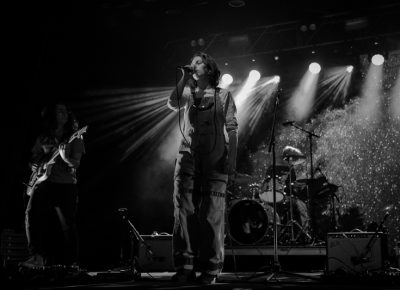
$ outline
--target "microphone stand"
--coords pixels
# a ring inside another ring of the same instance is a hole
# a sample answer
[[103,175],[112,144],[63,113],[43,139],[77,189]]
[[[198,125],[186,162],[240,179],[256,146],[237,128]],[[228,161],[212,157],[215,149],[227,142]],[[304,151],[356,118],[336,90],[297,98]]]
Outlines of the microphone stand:
[[[371,253],[372,248],[375,243],[381,231],[383,235],[383,226],[385,222],[389,215],[389,212],[386,212],[381,222],[374,233],[373,233],[368,241],[367,245],[365,246],[365,250],[359,256],[353,257],[352,256],[351,260],[354,265],[358,265],[363,264],[370,262],[370,258],[366,257]],[[385,255],[386,253],[386,245],[383,246],[384,252]]]
[[275,132],[276,116],[277,110],[279,103],[279,98],[282,93],[282,89],[278,89],[277,93],[275,95],[275,101],[271,133],[269,145],[268,152],[272,152],[272,159],[273,197],[273,228],[274,226],[273,235],[273,263],[271,267],[270,273],[266,273],[255,275],[249,278],[254,278],[262,276],[268,274],[266,281],[267,282],[276,277],[280,274],[292,275],[292,276],[310,279],[314,279],[316,278],[306,276],[299,274],[286,271],[282,271],[278,256],[278,248],[277,250],[278,242],[278,231],[276,213],[277,213],[276,206],[276,165],[275,136]]
[[[130,270],[133,276],[134,280],[140,279],[141,275],[140,271],[138,270],[137,263],[138,258],[137,253],[139,249],[139,247],[143,245],[145,249],[147,255],[152,256],[153,252],[151,251],[150,247],[144,240],[133,224],[129,219],[127,216],[127,209],[125,208],[119,208],[118,211],[120,214],[122,219],[125,223],[127,226],[129,230],[130,246],[131,246],[130,253]],[[138,243],[138,244],[137,248],[135,248],[135,239]]]

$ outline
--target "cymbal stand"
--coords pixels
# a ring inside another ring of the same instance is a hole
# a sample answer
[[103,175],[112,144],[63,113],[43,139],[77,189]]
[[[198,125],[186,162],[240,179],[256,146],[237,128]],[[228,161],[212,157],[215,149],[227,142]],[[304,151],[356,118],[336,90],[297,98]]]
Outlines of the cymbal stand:
[[[318,135],[299,126],[294,122],[289,124],[290,125],[306,133],[309,141],[310,162],[310,179],[314,179],[313,157],[313,150],[312,137],[320,138],[321,136]],[[308,185],[306,186],[307,190],[307,203],[309,211],[309,216],[312,216],[310,211],[312,211],[311,208],[309,193],[309,187]],[[313,232],[315,232],[315,221],[312,218],[311,221],[312,226],[311,227]]]
[[[290,162],[290,158],[288,158],[287,163],[288,161],[289,169],[289,217],[289,221],[285,224],[284,228],[284,232],[288,226],[290,229],[291,237],[290,242],[291,244],[296,243],[302,232],[305,235],[311,240],[311,236],[304,230],[303,226],[298,223],[294,218],[293,211],[293,195],[292,178],[292,174],[293,166]],[[294,234],[294,226],[298,227],[299,232],[295,238]],[[282,232],[281,235],[283,234]]]
[[321,136],[318,135],[299,126],[296,123],[292,122],[294,123],[290,123],[290,125],[306,133],[309,140],[309,144],[310,160],[310,178],[313,179],[314,177],[313,158],[313,152],[312,137],[320,138]]

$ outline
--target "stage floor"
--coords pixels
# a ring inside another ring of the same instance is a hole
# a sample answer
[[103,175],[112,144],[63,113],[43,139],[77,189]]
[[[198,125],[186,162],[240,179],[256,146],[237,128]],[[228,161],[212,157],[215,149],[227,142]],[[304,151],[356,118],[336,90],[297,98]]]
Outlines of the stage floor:
[[101,271],[97,272],[87,272],[69,276],[61,277],[41,277],[38,275],[30,281],[18,280],[20,281],[7,281],[6,289],[14,288],[23,289],[203,289],[207,288],[218,289],[232,289],[236,290],[255,289],[264,289],[268,288],[275,289],[356,289],[387,290],[400,289],[400,277],[380,275],[358,276],[360,277],[339,277],[327,276],[320,272],[279,272],[275,273],[269,272],[223,272],[220,276],[216,284],[203,286],[194,283],[180,284],[171,282],[171,277],[174,272],[160,272],[142,273],[139,277],[134,279],[128,272],[118,271]]

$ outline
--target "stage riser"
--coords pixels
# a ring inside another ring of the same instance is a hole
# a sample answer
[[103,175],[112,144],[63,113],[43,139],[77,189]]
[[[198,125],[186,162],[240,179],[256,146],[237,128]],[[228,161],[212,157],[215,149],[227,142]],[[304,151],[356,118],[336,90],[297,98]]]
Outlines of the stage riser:
[[[166,235],[154,236],[146,235],[142,235],[142,237],[152,251],[153,255],[146,254],[145,247],[141,246],[138,252],[138,263],[142,272],[151,271],[173,271],[172,244],[172,235]],[[237,262],[236,267],[238,271],[254,271],[265,265],[265,263],[273,258],[273,246],[251,247],[227,247],[225,250],[225,263],[224,270],[231,271],[235,269],[234,262],[234,256]],[[326,252],[325,247],[280,247],[278,250],[279,259],[284,266],[292,268],[299,267],[295,270],[305,270],[309,269],[320,270],[325,268]]]

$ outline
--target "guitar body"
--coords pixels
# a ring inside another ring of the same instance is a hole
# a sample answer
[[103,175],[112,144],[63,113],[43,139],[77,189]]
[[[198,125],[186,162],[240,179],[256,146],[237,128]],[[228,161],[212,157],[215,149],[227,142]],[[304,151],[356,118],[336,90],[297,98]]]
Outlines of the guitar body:
[[[59,150],[55,150],[52,155],[50,159],[46,162],[38,166],[37,170],[32,172],[29,181],[27,185],[26,194],[29,196],[31,196],[36,187],[50,176],[51,172],[51,170],[55,162],[55,160],[59,155]],[[88,126],[84,127],[73,134],[72,135],[67,143],[71,143],[74,139],[79,138],[83,135],[81,134],[86,133]]]
[[46,163],[41,166],[35,171],[31,174],[28,185],[26,191],[27,196],[31,196],[33,192],[39,184],[46,180],[47,180],[51,173],[51,170],[53,166],[53,164],[48,164]]

